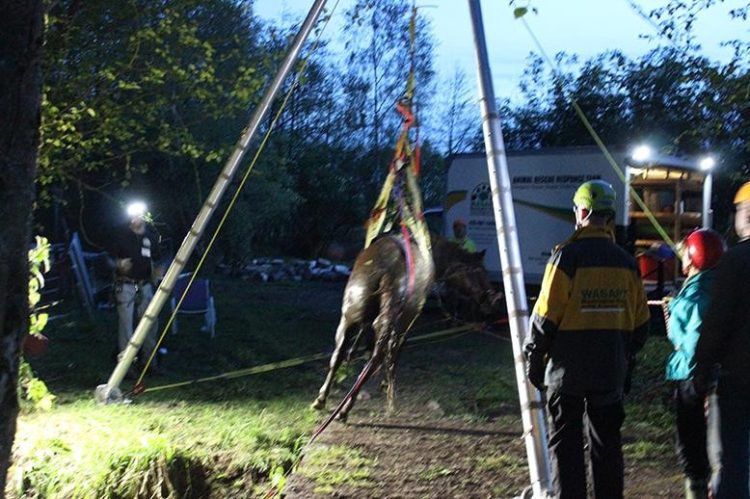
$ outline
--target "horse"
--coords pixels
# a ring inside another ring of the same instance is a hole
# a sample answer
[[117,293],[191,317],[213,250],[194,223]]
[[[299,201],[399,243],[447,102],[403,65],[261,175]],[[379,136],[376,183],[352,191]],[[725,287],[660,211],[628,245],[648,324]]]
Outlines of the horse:
[[[383,386],[386,392],[388,414],[394,410],[394,388],[396,363],[408,329],[420,314],[425,301],[436,281],[475,302],[479,310],[488,315],[497,311],[498,300],[503,295],[494,291],[482,264],[484,251],[477,253],[467,252],[455,243],[431,233],[432,259],[424,258],[413,243],[408,253],[403,237],[394,235],[382,236],[360,252],[356,259],[344,291],[340,321],[335,334],[335,348],[331,357],[326,377],[312,408],[323,409],[337,370],[344,358],[345,349],[353,350],[359,337],[372,335],[374,341],[369,366],[336,417],[344,422],[357,397],[360,388],[377,368],[382,367],[384,377]],[[407,270],[407,253],[413,254],[412,276]]]

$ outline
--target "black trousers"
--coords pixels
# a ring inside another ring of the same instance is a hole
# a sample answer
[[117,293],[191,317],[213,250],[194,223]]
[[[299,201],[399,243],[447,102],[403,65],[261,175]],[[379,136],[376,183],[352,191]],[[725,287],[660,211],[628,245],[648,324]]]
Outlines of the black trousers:
[[588,450],[593,472],[593,486],[596,499],[617,499],[623,497],[624,469],[620,428],[624,420],[624,411],[622,401],[618,394],[593,394],[589,396],[576,396],[550,391],[548,395],[548,407],[551,423],[549,446],[556,465],[554,485],[561,499],[586,499],[586,470],[584,452],[584,431],[588,432],[590,446]]
[[676,414],[676,434],[675,447],[681,467],[686,477],[696,481],[707,481],[711,473],[707,449],[707,426],[704,411],[704,398],[693,395],[689,382],[676,382],[674,395]]

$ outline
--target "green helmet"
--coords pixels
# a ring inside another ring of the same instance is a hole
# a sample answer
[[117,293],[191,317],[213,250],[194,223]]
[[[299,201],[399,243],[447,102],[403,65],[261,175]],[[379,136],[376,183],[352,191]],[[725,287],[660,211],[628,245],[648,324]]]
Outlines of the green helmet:
[[601,180],[593,180],[583,183],[576,191],[573,200],[574,206],[582,207],[594,212],[615,212],[616,193],[613,187],[608,182]]

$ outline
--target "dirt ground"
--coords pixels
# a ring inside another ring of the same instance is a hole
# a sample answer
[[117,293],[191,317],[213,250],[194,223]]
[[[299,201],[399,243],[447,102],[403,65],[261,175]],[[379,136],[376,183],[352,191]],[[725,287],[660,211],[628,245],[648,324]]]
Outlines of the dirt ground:
[[[503,404],[488,418],[476,418],[446,414],[438,401],[430,398],[434,394],[436,378],[429,371],[444,363],[453,361],[448,344],[440,348],[440,358],[432,365],[411,365],[408,354],[402,357],[397,392],[397,411],[391,416],[385,415],[385,401],[377,386],[377,376],[366,385],[365,401],[360,399],[350,415],[347,425],[335,420],[306,453],[300,465],[287,481],[284,496],[288,498],[510,498],[519,496],[530,483],[520,417],[515,402]],[[626,497],[650,498],[665,497],[682,497],[681,478],[672,449],[671,434],[656,435],[653,442],[644,443],[637,426],[624,429]],[[345,393],[340,387],[330,397],[328,410],[332,409]]]
[[[357,498],[375,498],[458,497],[467,498],[508,497],[522,490],[525,485],[526,466],[523,460],[524,447],[520,436],[520,424],[507,424],[500,427],[493,422],[473,423],[437,417],[427,408],[387,417],[377,415],[369,416],[356,410],[347,426],[335,421],[307,453],[311,456],[339,446],[356,449],[362,458],[368,460],[369,472],[366,478],[350,483],[328,485],[319,472],[321,467],[332,466],[347,470],[352,466],[351,459],[336,459],[335,455],[321,463],[317,460],[311,465],[305,459],[287,483],[286,497],[295,498],[336,497]],[[317,473],[308,474],[308,465],[313,467]]]
[[[402,408],[390,418],[383,413],[383,398],[379,395],[359,403],[350,416],[348,424],[334,422],[311,447],[295,473],[290,476],[285,489],[285,498],[297,498],[508,498],[519,496],[529,482],[520,416],[504,415],[485,422],[442,417],[439,405],[433,401],[425,405],[409,404],[410,397],[419,398],[415,392],[407,390],[398,397]],[[657,459],[626,456],[625,497],[653,498],[662,497],[682,497],[681,480],[670,448]],[[624,437],[625,443],[635,440],[626,430]],[[341,448],[354,449],[354,453],[341,454]],[[356,477],[342,480],[339,474]]]

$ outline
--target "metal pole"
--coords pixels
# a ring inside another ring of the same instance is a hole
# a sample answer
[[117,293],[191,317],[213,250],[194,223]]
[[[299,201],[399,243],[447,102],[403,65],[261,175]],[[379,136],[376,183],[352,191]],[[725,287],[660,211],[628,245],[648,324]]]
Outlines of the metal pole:
[[236,172],[260,124],[270,108],[272,102],[295,61],[304,43],[311,31],[327,0],[315,0],[289,51],[272,83],[239,139],[237,144],[184,240],[158,289],[140,321],[119,361],[106,385],[100,385],[96,388],[95,397],[98,402],[105,403],[120,401],[122,397],[119,386],[141,347],[147,333],[156,320],[173,289],[176,281],[185,266],[229,184]]
[[713,213],[711,208],[712,188],[713,176],[712,172],[708,172],[705,177],[703,188],[702,211],[702,228],[711,228],[713,220]]
[[540,394],[526,379],[522,343],[528,333],[528,311],[511,189],[504,146],[489,65],[480,4],[479,0],[469,0],[476,52],[481,113],[497,235],[509,321],[518,391],[522,414],[522,419],[533,497],[538,498],[549,497],[551,485],[550,465],[546,437],[544,407]]

